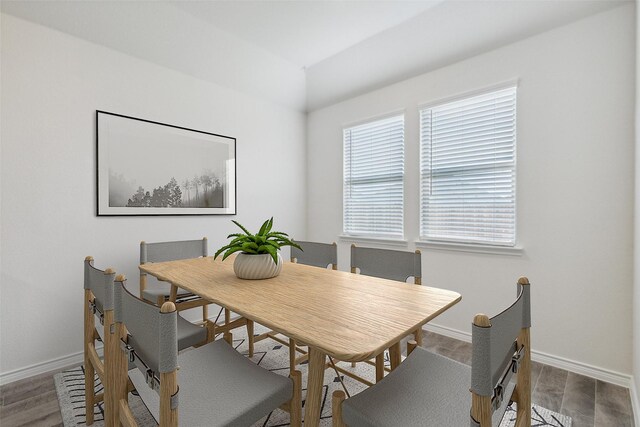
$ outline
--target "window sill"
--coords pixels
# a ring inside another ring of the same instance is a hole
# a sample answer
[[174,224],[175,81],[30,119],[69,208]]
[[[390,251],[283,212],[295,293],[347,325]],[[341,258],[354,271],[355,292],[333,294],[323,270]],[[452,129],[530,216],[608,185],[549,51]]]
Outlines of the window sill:
[[351,242],[358,243],[356,242],[372,243],[388,245],[393,246],[398,246],[405,247],[408,245],[408,241],[403,239],[399,239],[380,237],[355,236],[349,235],[339,235],[340,240],[344,242]]
[[468,244],[462,243],[427,241],[418,240],[415,243],[416,247],[421,248],[448,251],[453,251],[490,254],[513,256],[522,256],[525,250],[521,247],[509,247],[485,245]]

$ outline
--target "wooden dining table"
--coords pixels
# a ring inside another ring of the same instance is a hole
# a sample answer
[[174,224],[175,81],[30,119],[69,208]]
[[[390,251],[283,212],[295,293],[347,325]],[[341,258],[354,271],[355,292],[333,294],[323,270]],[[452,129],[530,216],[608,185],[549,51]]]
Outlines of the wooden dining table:
[[369,360],[389,349],[392,370],[401,362],[400,340],[460,301],[462,295],[453,291],[421,285],[416,285],[345,272],[319,268],[293,263],[285,263],[279,276],[263,280],[244,280],[236,277],[233,270],[233,258],[224,261],[206,257],[140,265],[140,270],[172,285],[172,295],[179,287],[297,341],[309,346],[307,393],[305,408],[305,426],[319,426],[323,383],[327,355],[338,360],[356,362]]

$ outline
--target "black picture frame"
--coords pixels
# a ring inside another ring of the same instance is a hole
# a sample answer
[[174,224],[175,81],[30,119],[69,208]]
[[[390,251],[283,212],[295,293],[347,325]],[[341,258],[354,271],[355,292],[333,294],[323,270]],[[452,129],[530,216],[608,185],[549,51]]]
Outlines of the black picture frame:
[[172,216],[195,215],[237,215],[236,139],[232,137],[100,110],[96,110],[96,216]]

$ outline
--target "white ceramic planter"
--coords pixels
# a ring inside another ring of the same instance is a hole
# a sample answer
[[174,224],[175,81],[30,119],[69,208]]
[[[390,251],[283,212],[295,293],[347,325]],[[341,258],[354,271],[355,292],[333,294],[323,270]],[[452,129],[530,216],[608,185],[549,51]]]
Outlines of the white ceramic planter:
[[242,279],[265,279],[274,277],[281,273],[283,261],[279,252],[277,253],[278,263],[274,263],[273,259],[270,254],[249,254],[241,253],[236,256],[233,266],[236,276]]

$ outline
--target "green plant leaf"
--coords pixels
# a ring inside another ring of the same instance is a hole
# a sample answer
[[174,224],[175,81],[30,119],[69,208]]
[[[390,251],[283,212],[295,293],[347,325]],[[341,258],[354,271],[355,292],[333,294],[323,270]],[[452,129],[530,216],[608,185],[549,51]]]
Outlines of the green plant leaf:
[[222,247],[215,253],[214,258],[215,259],[224,251],[234,246],[234,245],[229,244]]
[[229,256],[234,253],[242,250],[242,248],[238,247],[235,247],[228,249],[223,256],[222,261],[223,261]]
[[277,249],[273,248],[275,247],[265,245],[264,247],[266,251],[270,254],[275,264],[277,265],[278,261],[277,254]]
[[247,236],[251,236],[252,234],[246,228],[236,221],[234,220],[231,221],[235,224],[245,232]]
[[266,229],[264,233],[262,234],[266,234],[270,232],[272,228],[273,224],[273,217],[271,217],[269,221]]
[[276,248],[276,249],[280,249],[281,245],[278,242],[270,240],[268,241],[266,241],[265,244],[270,245]]
[[241,244],[239,243],[251,241],[251,239],[247,236],[243,236],[245,235],[238,237],[233,239],[229,244],[230,245]]
[[270,232],[266,235],[269,237],[276,237],[281,236],[288,237],[288,235],[287,233],[275,231],[276,232]]
[[258,247],[258,245],[254,242],[246,242],[242,244],[241,248],[244,252],[251,253],[257,253]]
[[263,223],[258,233],[254,234],[250,233],[245,227],[235,220],[231,220],[245,233],[232,233],[227,236],[228,239],[233,238],[229,243],[221,248],[215,253],[214,259],[224,252],[223,261],[230,255],[236,252],[241,251],[252,254],[270,254],[276,264],[278,261],[278,250],[284,246],[291,246],[302,250],[302,248],[290,238],[288,234],[280,231],[271,231],[273,226],[273,217]]
[[267,234],[265,233],[267,232],[266,230],[269,224],[269,220],[266,220],[262,225],[260,228],[259,232],[256,234],[261,235]]

